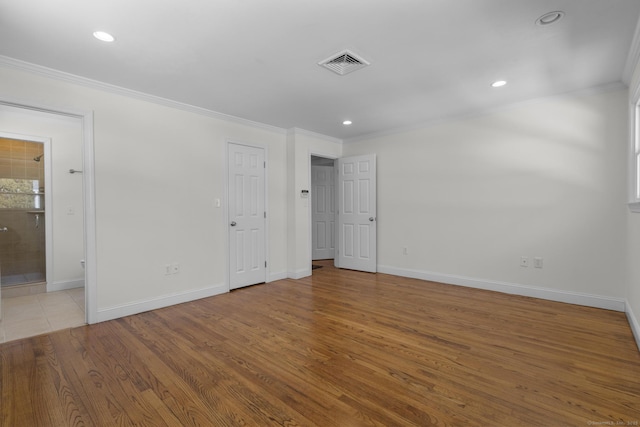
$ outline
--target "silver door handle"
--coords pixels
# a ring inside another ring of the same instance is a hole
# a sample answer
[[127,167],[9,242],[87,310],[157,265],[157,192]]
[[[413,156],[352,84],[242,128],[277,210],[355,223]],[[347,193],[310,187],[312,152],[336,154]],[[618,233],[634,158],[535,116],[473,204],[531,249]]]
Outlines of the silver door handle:
[[8,228],[6,226],[1,228],[0,227],[0,232],[8,232]]
[[234,221],[233,220],[230,224],[232,227],[237,225],[238,224]]
[[374,217],[370,217],[369,220],[369,221],[373,222],[374,221]]

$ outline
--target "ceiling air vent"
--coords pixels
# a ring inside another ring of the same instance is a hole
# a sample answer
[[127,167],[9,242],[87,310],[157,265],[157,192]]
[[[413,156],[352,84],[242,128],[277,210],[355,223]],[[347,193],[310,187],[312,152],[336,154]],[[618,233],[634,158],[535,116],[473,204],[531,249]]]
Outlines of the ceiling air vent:
[[348,50],[335,54],[317,64],[322,66],[340,75],[345,75],[352,72],[370,65],[370,63]]

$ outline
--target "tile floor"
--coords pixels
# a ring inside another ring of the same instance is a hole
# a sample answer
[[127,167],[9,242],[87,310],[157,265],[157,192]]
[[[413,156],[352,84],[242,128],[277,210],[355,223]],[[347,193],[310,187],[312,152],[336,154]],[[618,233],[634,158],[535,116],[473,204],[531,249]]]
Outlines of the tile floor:
[[0,322],[0,343],[28,337],[85,324],[84,297],[84,288],[77,288],[68,290],[16,297],[2,298],[0,302],[2,306],[2,318]]

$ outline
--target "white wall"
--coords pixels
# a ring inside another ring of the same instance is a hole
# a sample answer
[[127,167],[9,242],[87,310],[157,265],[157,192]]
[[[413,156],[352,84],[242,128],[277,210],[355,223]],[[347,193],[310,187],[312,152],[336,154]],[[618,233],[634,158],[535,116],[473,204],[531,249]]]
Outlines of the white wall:
[[288,168],[288,211],[289,215],[288,238],[288,264],[289,268],[288,277],[295,278],[302,278],[311,274],[311,198],[301,198],[301,190],[311,190],[311,178],[310,167],[312,155],[318,155],[330,158],[340,157],[342,153],[342,144],[330,138],[297,129],[293,129],[288,132],[287,138]]
[[[94,112],[97,257],[97,297],[98,319],[102,320],[199,297],[224,292],[228,289],[226,240],[228,229],[225,219],[226,199],[225,176],[225,146],[228,140],[263,145],[268,150],[269,274],[277,276],[286,275],[286,132],[187,111],[12,69],[0,67],[0,96],[77,110]],[[164,266],[169,263],[179,263],[181,270],[179,274],[166,276]],[[214,208],[214,198],[223,199],[223,208]]]
[[[344,155],[378,153],[378,262],[381,271],[518,293],[624,310],[625,288],[626,179],[625,175],[627,106],[625,89],[559,97],[521,104],[480,116],[458,119],[407,132],[344,143]],[[533,257],[544,257],[543,269],[533,268]],[[528,256],[531,264],[527,269],[520,266],[520,256]]]
[[68,174],[70,168],[82,170],[82,129],[79,119],[32,111],[14,107],[0,105],[0,131],[24,135],[51,138],[51,159],[42,158],[42,161],[50,160],[52,164],[52,194],[45,194],[45,198],[52,198],[52,230],[53,238],[52,253],[46,254],[53,259],[52,270],[47,272],[48,289],[55,290],[84,285],[84,272],[79,261],[84,258],[83,187],[82,174]]
[[[295,129],[287,132],[192,112],[0,66],[0,97],[94,112],[97,231],[97,303],[99,321],[227,290],[225,146],[228,140],[263,145],[268,150],[269,279],[310,275],[310,202],[300,198],[300,190],[310,188],[309,155],[337,156],[378,153],[378,251],[381,270],[520,293],[581,302],[613,308],[626,298],[636,313],[640,311],[640,269],[634,261],[640,256],[640,244],[626,235],[640,236],[640,220],[626,213],[625,170],[627,139],[627,95],[624,89],[566,96],[517,105],[477,117],[463,118],[387,136],[380,136],[341,145],[336,140]],[[520,256],[544,257],[544,269],[519,267]],[[164,264],[180,263],[181,273],[165,277]],[[223,208],[214,208],[213,199],[223,199]]]

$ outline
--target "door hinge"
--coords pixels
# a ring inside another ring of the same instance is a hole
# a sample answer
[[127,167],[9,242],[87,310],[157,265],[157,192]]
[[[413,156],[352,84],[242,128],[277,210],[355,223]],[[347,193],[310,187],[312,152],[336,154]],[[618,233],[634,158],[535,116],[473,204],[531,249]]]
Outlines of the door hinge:
[[266,220],[267,217],[266,210],[264,213],[264,217]]
[[267,261],[265,261],[265,269],[267,266]]
[[263,164],[263,168],[267,169],[266,168],[266,161],[264,161]]

